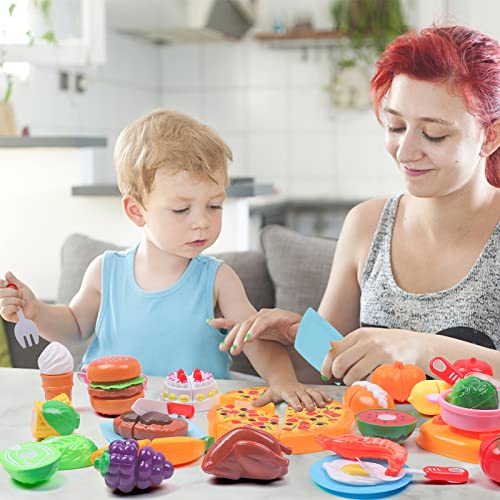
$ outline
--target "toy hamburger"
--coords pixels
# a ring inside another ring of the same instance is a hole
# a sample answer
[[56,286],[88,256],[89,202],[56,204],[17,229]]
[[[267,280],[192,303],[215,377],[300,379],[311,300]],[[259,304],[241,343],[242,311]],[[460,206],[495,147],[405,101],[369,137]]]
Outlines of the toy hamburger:
[[144,397],[144,389],[145,377],[141,375],[142,369],[138,360],[132,356],[120,355],[101,357],[93,361],[88,366],[86,372],[89,382],[88,391],[91,404],[96,412],[105,415],[116,416],[130,411],[133,403],[138,399]]

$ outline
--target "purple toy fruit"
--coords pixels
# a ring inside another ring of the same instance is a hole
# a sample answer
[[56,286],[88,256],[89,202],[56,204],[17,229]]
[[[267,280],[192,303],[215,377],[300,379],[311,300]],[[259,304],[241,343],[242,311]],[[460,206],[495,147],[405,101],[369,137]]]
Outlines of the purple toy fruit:
[[95,460],[94,467],[101,472],[108,487],[126,493],[131,492],[134,488],[143,489],[160,485],[164,479],[168,479],[173,475],[174,469],[173,464],[165,458],[161,452],[155,452],[151,446],[146,446],[139,451],[139,446],[136,440],[130,439],[124,441],[118,440],[113,441],[105,452]]

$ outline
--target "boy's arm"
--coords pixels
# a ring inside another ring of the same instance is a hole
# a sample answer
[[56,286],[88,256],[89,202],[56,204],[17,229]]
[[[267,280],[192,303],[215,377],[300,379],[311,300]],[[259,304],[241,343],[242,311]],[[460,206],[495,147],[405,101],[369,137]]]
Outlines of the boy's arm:
[[39,301],[39,308],[34,320],[39,329],[41,336],[49,341],[58,341],[64,344],[76,343],[90,336],[94,330],[101,299],[101,283],[102,255],[91,262],[85,273],[80,289],[68,305],[51,305]]
[[[271,386],[269,391],[256,401],[256,405],[263,405],[271,401],[277,401],[285,400],[298,410],[302,409],[302,404],[312,411],[315,404],[321,405],[330,398],[320,391],[316,391],[303,385],[298,382],[289,356],[284,346],[276,342],[257,339],[253,342],[245,345],[243,350],[256,370]],[[222,264],[219,268],[216,276],[215,285],[216,303],[224,317],[228,317],[237,320],[243,320],[255,314],[256,310],[250,302],[240,279],[234,270],[226,264]]]

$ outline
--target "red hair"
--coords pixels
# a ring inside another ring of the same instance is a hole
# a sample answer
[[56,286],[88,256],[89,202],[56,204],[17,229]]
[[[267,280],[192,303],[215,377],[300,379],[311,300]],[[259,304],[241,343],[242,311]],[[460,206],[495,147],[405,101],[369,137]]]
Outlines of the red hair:
[[[477,31],[461,26],[442,27],[434,26],[418,32],[409,32],[398,37],[388,45],[377,63],[377,70],[371,81],[371,95],[375,114],[380,122],[380,109],[382,100],[389,90],[394,77],[399,74],[405,74],[415,79],[449,84],[453,92],[458,92],[463,98],[468,111],[474,115],[485,129],[488,138],[492,132],[491,125],[500,118],[500,46],[497,41]],[[491,185],[500,188],[500,147],[486,159],[486,178]]]

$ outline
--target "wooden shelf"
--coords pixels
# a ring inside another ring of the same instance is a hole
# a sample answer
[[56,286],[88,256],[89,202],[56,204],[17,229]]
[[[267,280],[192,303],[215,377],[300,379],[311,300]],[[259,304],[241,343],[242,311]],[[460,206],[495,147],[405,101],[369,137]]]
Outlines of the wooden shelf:
[[330,31],[306,31],[282,33],[257,33],[255,36],[256,39],[262,41],[275,41],[298,40],[320,40],[329,39],[327,40],[342,38],[346,34],[339,31]]

